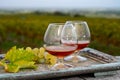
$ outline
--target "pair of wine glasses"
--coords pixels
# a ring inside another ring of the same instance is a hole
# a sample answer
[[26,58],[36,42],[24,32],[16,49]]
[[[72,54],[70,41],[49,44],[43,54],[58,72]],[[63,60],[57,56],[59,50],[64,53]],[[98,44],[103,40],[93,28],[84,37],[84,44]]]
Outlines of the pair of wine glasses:
[[46,51],[55,56],[56,56],[58,61],[57,62],[52,68],[54,69],[65,68],[72,66],[68,64],[65,64],[63,60],[75,62],[77,63],[78,62],[85,61],[88,59],[84,57],[83,57],[77,54],[81,53],[80,52],[80,50],[86,47],[87,47],[90,42],[90,33],[89,28],[86,21],[66,21],[66,23],[51,23],[49,24],[44,36],[44,47],[46,50]]

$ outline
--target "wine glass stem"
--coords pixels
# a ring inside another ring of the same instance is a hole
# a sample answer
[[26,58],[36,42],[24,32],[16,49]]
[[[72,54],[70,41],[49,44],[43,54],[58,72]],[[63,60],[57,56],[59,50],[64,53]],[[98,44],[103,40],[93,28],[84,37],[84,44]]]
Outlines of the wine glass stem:
[[63,68],[67,68],[74,67],[70,64],[68,64],[64,62],[64,57],[58,57],[57,62],[59,65],[59,67]]
[[57,62],[58,63],[64,64],[63,63],[63,58],[62,57],[58,57]]
[[54,65],[52,69],[62,69],[66,68],[66,67],[63,62],[63,58],[59,57],[57,59],[57,64]]
[[76,50],[74,55],[76,56],[80,53],[78,52],[80,51]]

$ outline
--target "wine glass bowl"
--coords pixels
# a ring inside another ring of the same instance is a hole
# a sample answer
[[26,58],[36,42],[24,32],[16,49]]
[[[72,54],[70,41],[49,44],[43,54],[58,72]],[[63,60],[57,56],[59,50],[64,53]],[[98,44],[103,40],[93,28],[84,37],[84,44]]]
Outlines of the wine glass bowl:
[[86,21],[67,21],[66,24],[72,24],[76,32],[77,38],[77,42],[78,48],[76,50],[75,54],[67,57],[64,59],[67,61],[71,61],[78,62],[85,61],[88,59],[77,54],[81,53],[78,51],[88,46],[90,42],[90,36],[91,38],[90,33],[90,31]]
[[[76,22],[73,21],[74,26],[75,26],[78,40],[78,44],[77,42],[78,46],[78,49],[76,50],[80,50],[86,47],[87,47],[90,42],[90,33],[89,28],[87,24],[87,22],[83,21],[74,21]],[[69,21],[68,22],[69,24]],[[72,22],[71,21],[71,23],[72,23]]]
[[[63,61],[64,57],[69,55],[73,53],[77,48],[77,45],[73,46],[69,45],[66,45],[62,43],[64,40],[65,39],[62,39],[63,34],[64,36],[64,30],[63,32],[64,26],[63,28],[64,24],[65,23],[53,23],[49,24],[49,25],[45,33],[44,38],[44,44],[45,42],[44,46],[45,50],[51,54],[57,57],[57,63],[54,65],[53,66],[51,69],[59,69],[64,68],[62,69],[67,68],[69,67],[67,65],[69,64],[65,64]],[[77,43],[77,40],[76,41]]]

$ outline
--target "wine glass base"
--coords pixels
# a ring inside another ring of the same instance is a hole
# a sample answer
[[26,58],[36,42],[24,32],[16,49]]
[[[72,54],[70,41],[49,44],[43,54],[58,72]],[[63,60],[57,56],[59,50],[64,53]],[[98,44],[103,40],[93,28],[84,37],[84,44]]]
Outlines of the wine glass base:
[[53,70],[57,70],[69,68],[74,67],[72,65],[64,63],[58,63],[54,65],[54,67],[53,65],[51,69]]
[[87,60],[87,58],[77,55],[71,55],[64,58],[65,61],[78,62],[82,62]]

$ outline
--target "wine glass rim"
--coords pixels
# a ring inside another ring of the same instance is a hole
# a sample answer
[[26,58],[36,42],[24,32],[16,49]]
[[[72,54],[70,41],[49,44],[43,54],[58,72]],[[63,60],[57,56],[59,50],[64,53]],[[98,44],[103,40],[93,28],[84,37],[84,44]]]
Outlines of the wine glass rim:
[[77,22],[84,23],[88,23],[86,21],[78,20],[68,20],[67,22],[66,20],[66,24],[68,22]]

